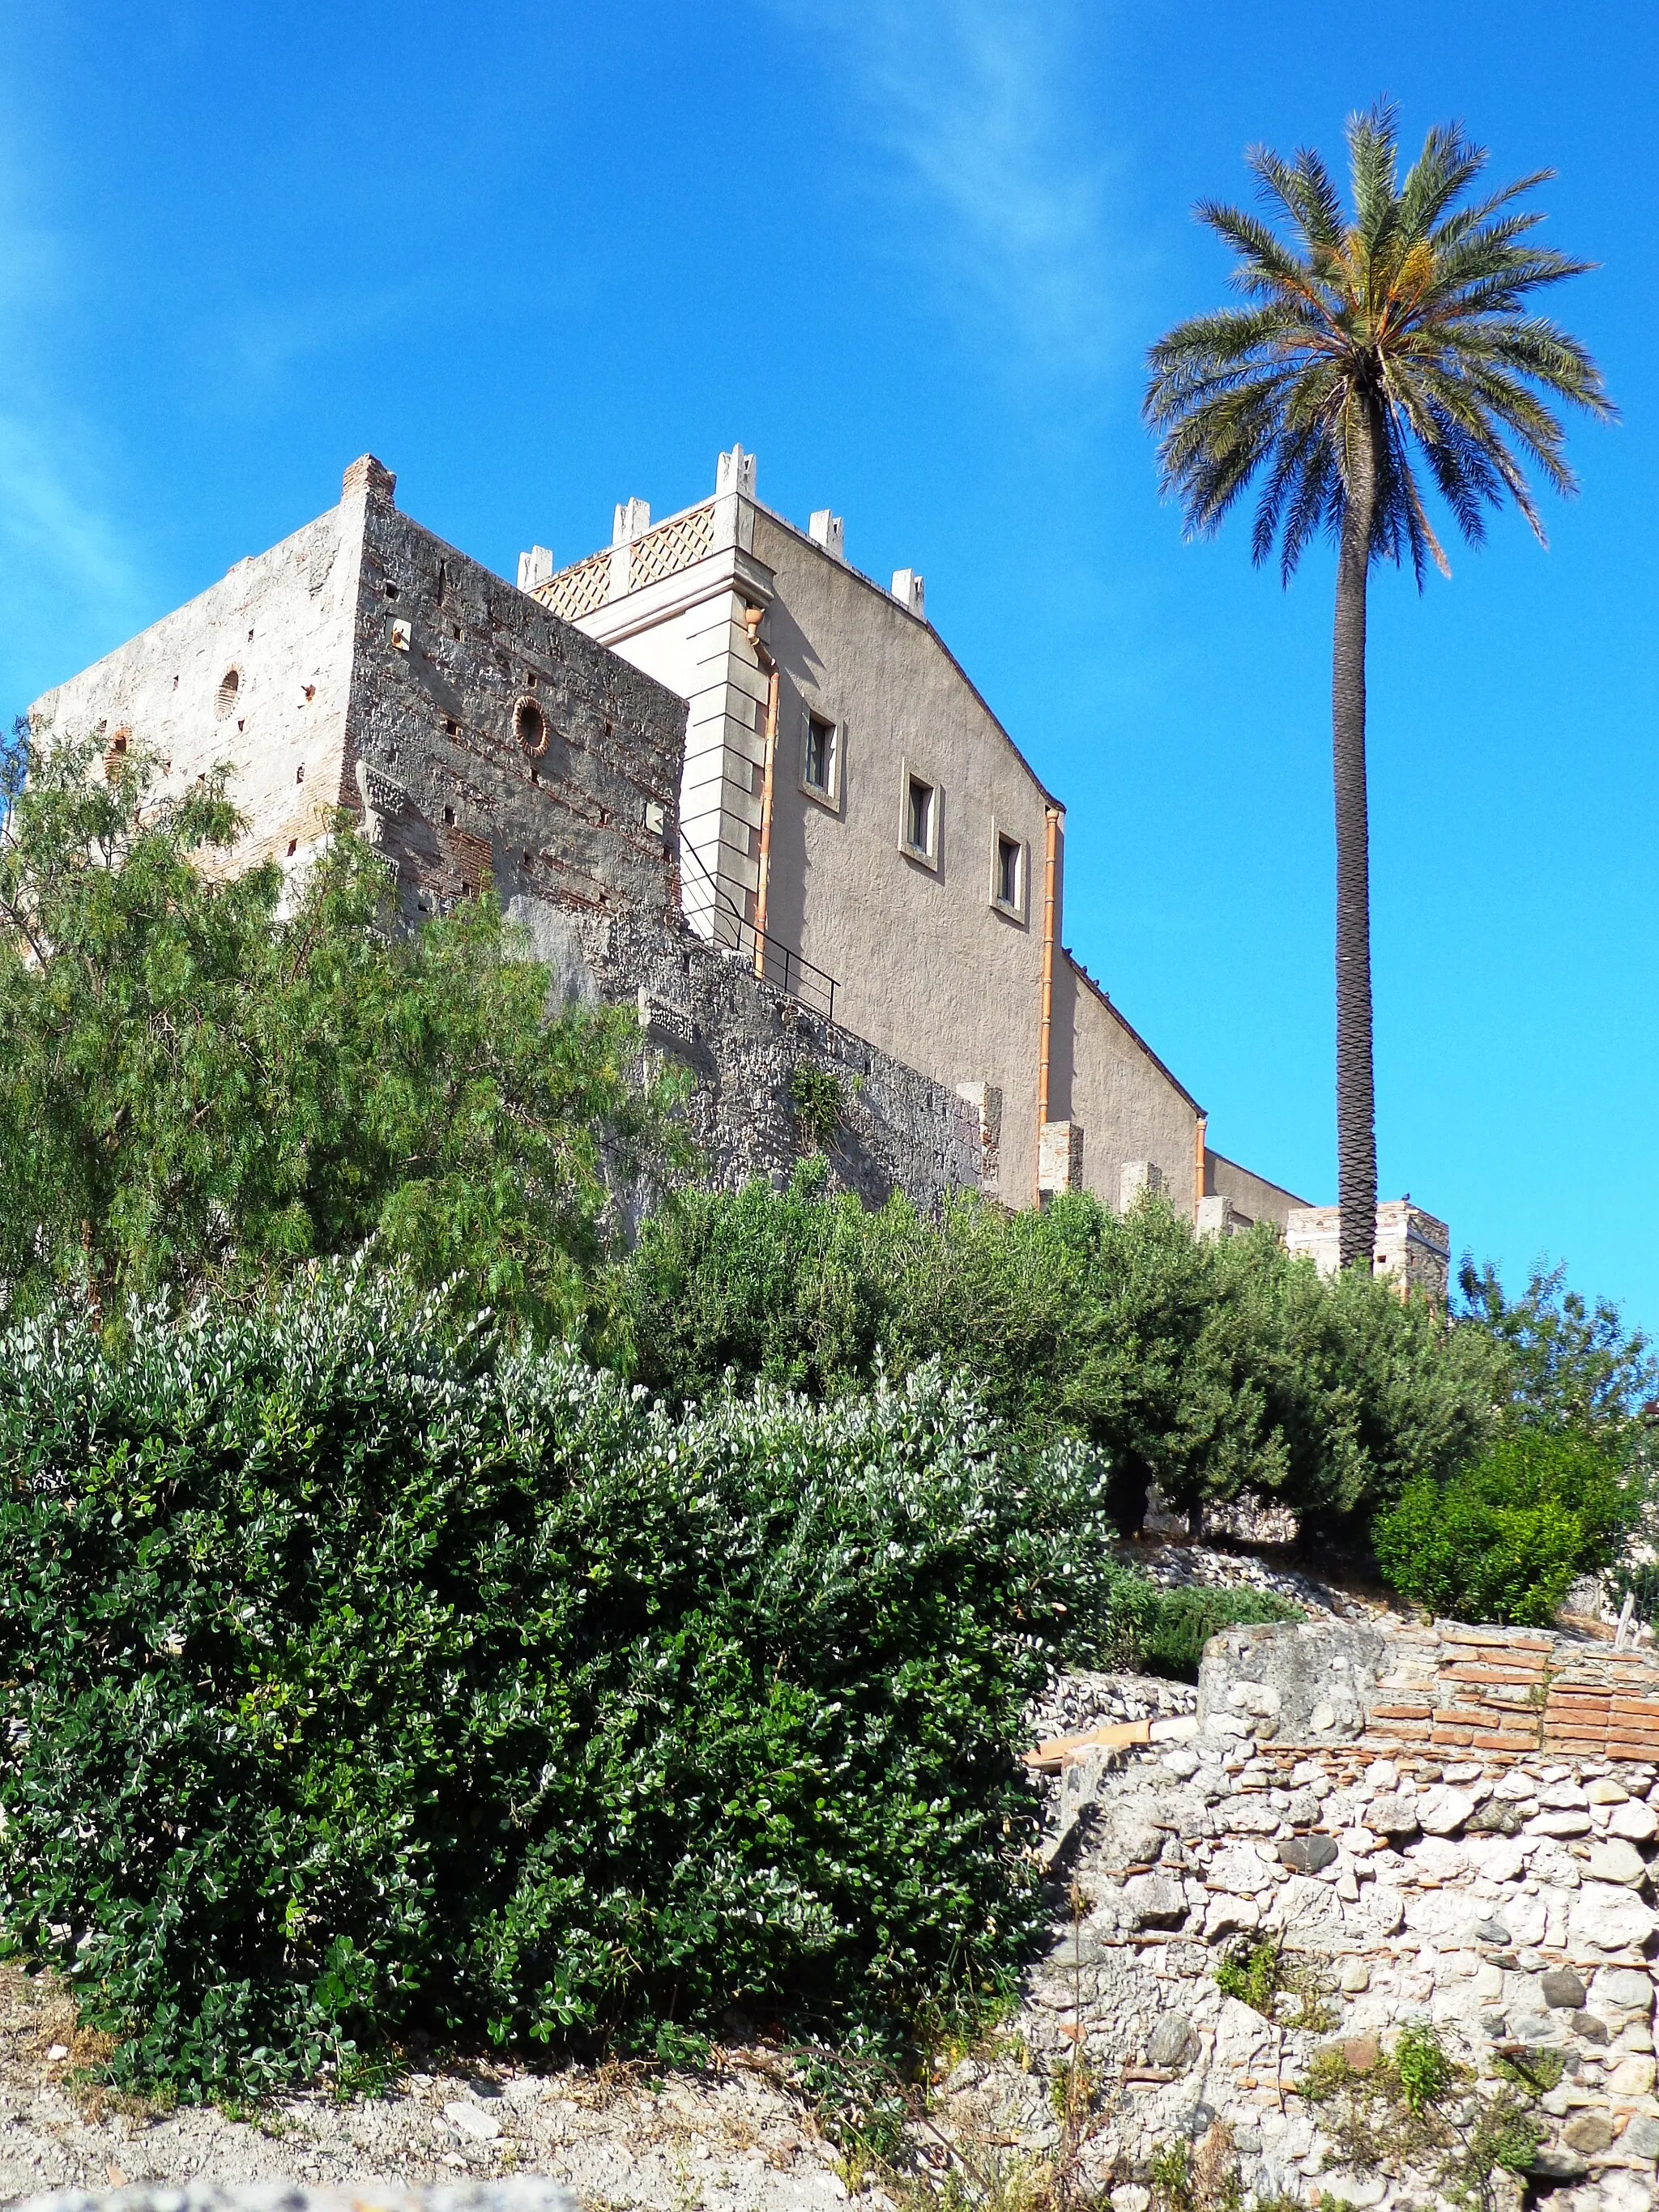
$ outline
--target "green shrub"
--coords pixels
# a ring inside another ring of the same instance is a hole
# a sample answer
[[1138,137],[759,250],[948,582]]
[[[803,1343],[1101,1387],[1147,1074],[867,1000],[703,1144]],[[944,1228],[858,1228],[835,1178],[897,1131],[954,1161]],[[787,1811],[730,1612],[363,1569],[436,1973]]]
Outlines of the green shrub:
[[1099,1606],[1104,1532],[1097,1464],[1075,1447],[1035,1468],[1008,1453],[963,1390],[931,1370],[830,1407],[766,1394],[672,1416],[562,1353],[508,1353],[485,1332],[453,1344],[386,1288],[323,1271],[264,1314],[213,1309],[176,1326],[142,1315],[114,1352],[79,1323],[29,1323],[0,1343],[0,1917],[11,1937],[70,1975],[87,2021],[118,2036],[117,2076],[173,2081],[185,2092],[289,2081],[418,2028],[437,2037],[672,2051],[732,2004],[806,2032],[887,2034],[921,2009],[997,1986],[1037,1921],[1020,1711],[1049,1668],[1057,1625]]
[[793,1070],[790,1086],[798,1132],[809,1154],[826,1152],[842,1121],[847,1105],[842,1085],[831,1071],[804,1060]]
[[1612,1449],[1587,1436],[1531,1428],[1503,1438],[1467,1470],[1446,1482],[1414,1481],[1375,1525],[1374,1541],[1379,1564],[1398,1591],[1439,1615],[1478,1621],[1548,1626],[1575,1577],[1606,1564],[1619,1537],[1639,1511],[1640,1492]]
[[393,929],[382,864],[342,816],[328,849],[291,885],[276,862],[227,874],[228,856],[243,829],[219,774],[173,798],[154,793],[154,763],[131,754],[106,778],[96,770],[100,742],[17,751],[0,763],[0,1310],[14,1317],[70,1291],[118,1318],[129,1297],[188,1298],[207,1285],[252,1293],[313,1259],[362,1250],[551,1336],[599,1323],[594,1288],[613,1243],[618,1188],[639,1203],[684,1160],[677,1081],[639,1082],[639,1024],[628,1010],[550,1010],[551,979],[490,892],[415,929]]
[[1328,1283],[1267,1232],[1201,1244],[1167,1204],[1153,1199],[1122,1216],[1083,1194],[1018,1213],[965,1197],[930,1221],[901,1199],[867,1214],[854,1198],[819,1196],[801,1179],[785,1194],[757,1182],[738,1193],[684,1192],[646,1224],[623,1290],[639,1379],[672,1401],[700,1396],[732,1369],[827,1396],[866,1385],[881,1357],[896,1373],[937,1358],[970,1379],[1009,1428],[1038,1447],[1060,1434],[1086,1437],[1109,1457],[1119,1525],[1138,1527],[1150,1483],[1190,1514],[1250,1488],[1316,1518],[1357,1520],[1419,1474],[1449,1474],[1488,1439],[1502,1352],[1481,1330],[1449,1331],[1427,1305],[1353,1273]]
[[1133,1670],[1195,1682],[1205,1644],[1227,1626],[1301,1620],[1300,1608],[1269,1593],[1236,1588],[1163,1588],[1130,1570],[1113,1574],[1108,1586],[1105,1622],[1091,1617],[1066,1640],[1076,1656]]

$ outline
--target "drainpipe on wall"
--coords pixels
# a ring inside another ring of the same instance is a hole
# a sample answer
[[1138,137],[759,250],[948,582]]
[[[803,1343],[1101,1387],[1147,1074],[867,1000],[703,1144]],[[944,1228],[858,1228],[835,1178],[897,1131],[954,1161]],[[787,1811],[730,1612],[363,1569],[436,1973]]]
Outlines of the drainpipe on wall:
[[769,879],[769,849],[774,804],[776,744],[780,697],[780,674],[777,663],[758,634],[764,611],[750,605],[744,610],[744,626],[762,670],[769,678],[763,740],[763,758],[757,887],[756,895],[754,968],[757,975],[764,978]]
[[1045,811],[1045,866],[1043,905],[1037,1118],[1037,1200],[1042,1203],[1041,1166],[1042,1130],[1049,1117],[1053,981],[1060,811],[1050,805]]
[[1205,1182],[1207,1117],[1200,1112],[1196,1120],[1194,1143],[1194,1183],[1193,1212],[1195,1225],[1198,1218],[1200,1205],[1205,1194]]

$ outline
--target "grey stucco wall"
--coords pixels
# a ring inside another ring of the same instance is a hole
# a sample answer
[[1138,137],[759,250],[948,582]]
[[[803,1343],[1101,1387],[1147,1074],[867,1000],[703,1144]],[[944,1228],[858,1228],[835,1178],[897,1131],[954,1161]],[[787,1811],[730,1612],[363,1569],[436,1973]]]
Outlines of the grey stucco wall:
[[1075,1121],[1083,1126],[1083,1186],[1115,1207],[1120,1201],[1122,1165],[1130,1161],[1150,1161],[1159,1169],[1170,1202],[1190,1220],[1195,1203],[1199,1111],[1133,1030],[1068,954],[1056,953],[1054,1026],[1055,1042],[1050,1091],[1050,1119]]
[[1217,1152],[1206,1150],[1206,1194],[1226,1197],[1253,1222],[1270,1222],[1284,1230],[1291,1211],[1304,1208],[1309,1202]]
[[[1002,1091],[1001,1197],[1017,1206],[1035,1196],[1045,799],[1042,787],[933,629],[878,586],[758,509],[753,550],[776,578],[765,635],[782,672],[771,836],[769,929],[837,980],[836,1015],[848,1027],[945,1084],[987,1082]],[[837,724],[841,750],[839,791],[828,807],[801,788],[805,715],[808,707]],[[936,866],[908,857],[899,848],[906,771],[936,785],[939,813]],[[1024,911],[1012,917],[992,905],[992,871],[998,830],[1024,847]]]

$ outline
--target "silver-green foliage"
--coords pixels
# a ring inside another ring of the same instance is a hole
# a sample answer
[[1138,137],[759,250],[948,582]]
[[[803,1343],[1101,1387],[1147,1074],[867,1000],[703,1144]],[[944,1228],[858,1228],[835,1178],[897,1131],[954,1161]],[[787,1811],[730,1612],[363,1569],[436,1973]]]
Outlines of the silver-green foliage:
[[769,1392],[671,1414],[562,1352],[510,1352],[483,1325],[457,1342],[387,1284],[324,1269],[295,1285],[273,1312],[211,1308],[181,1323],[138,1316],[115,1351],[76,1319],[34,1320],[0,1340],[0,1917],[10,1938],[69,1974],[86,2017],[120,2038],[116,2075],[200,2092],[292,2081],[407,2035],[670,2051],[730,2006],[818,2031],[877,2033],[999,1981],[1034,1923],[1031,1800],[1018,1778],[1021,1707],[1049,1667],[1060,1611],[1088,1605],[1104,1544],[1097,1465],[1076,1446],[1036,1464],[1008,1454],[969,1394],[931,1369],[830,1406]]

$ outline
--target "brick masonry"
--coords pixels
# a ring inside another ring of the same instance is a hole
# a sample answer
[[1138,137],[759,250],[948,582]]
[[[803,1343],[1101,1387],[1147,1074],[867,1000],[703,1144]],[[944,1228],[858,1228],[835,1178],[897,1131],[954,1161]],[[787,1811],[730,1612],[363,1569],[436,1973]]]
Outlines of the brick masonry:
[[1261,1631],[1234,1630],[1220,1639],[1215,1680],[1226,1679],[1229,1697],[1239,1682],[1259,1682],[1279,1699],[1267,1734],[1312,1745],[1349,1739],[1376,1753],[1407,1751],[1498,1758],[1541,1755],[1647,1761],[1659,1758],[1659,1659],[1650,1650],[1614,1651],[1610,1644],[1559,1632],[1442,1622],[1431,1626],[1399,1626],[1389,1632],[1327,1631],[1289,1639]]

